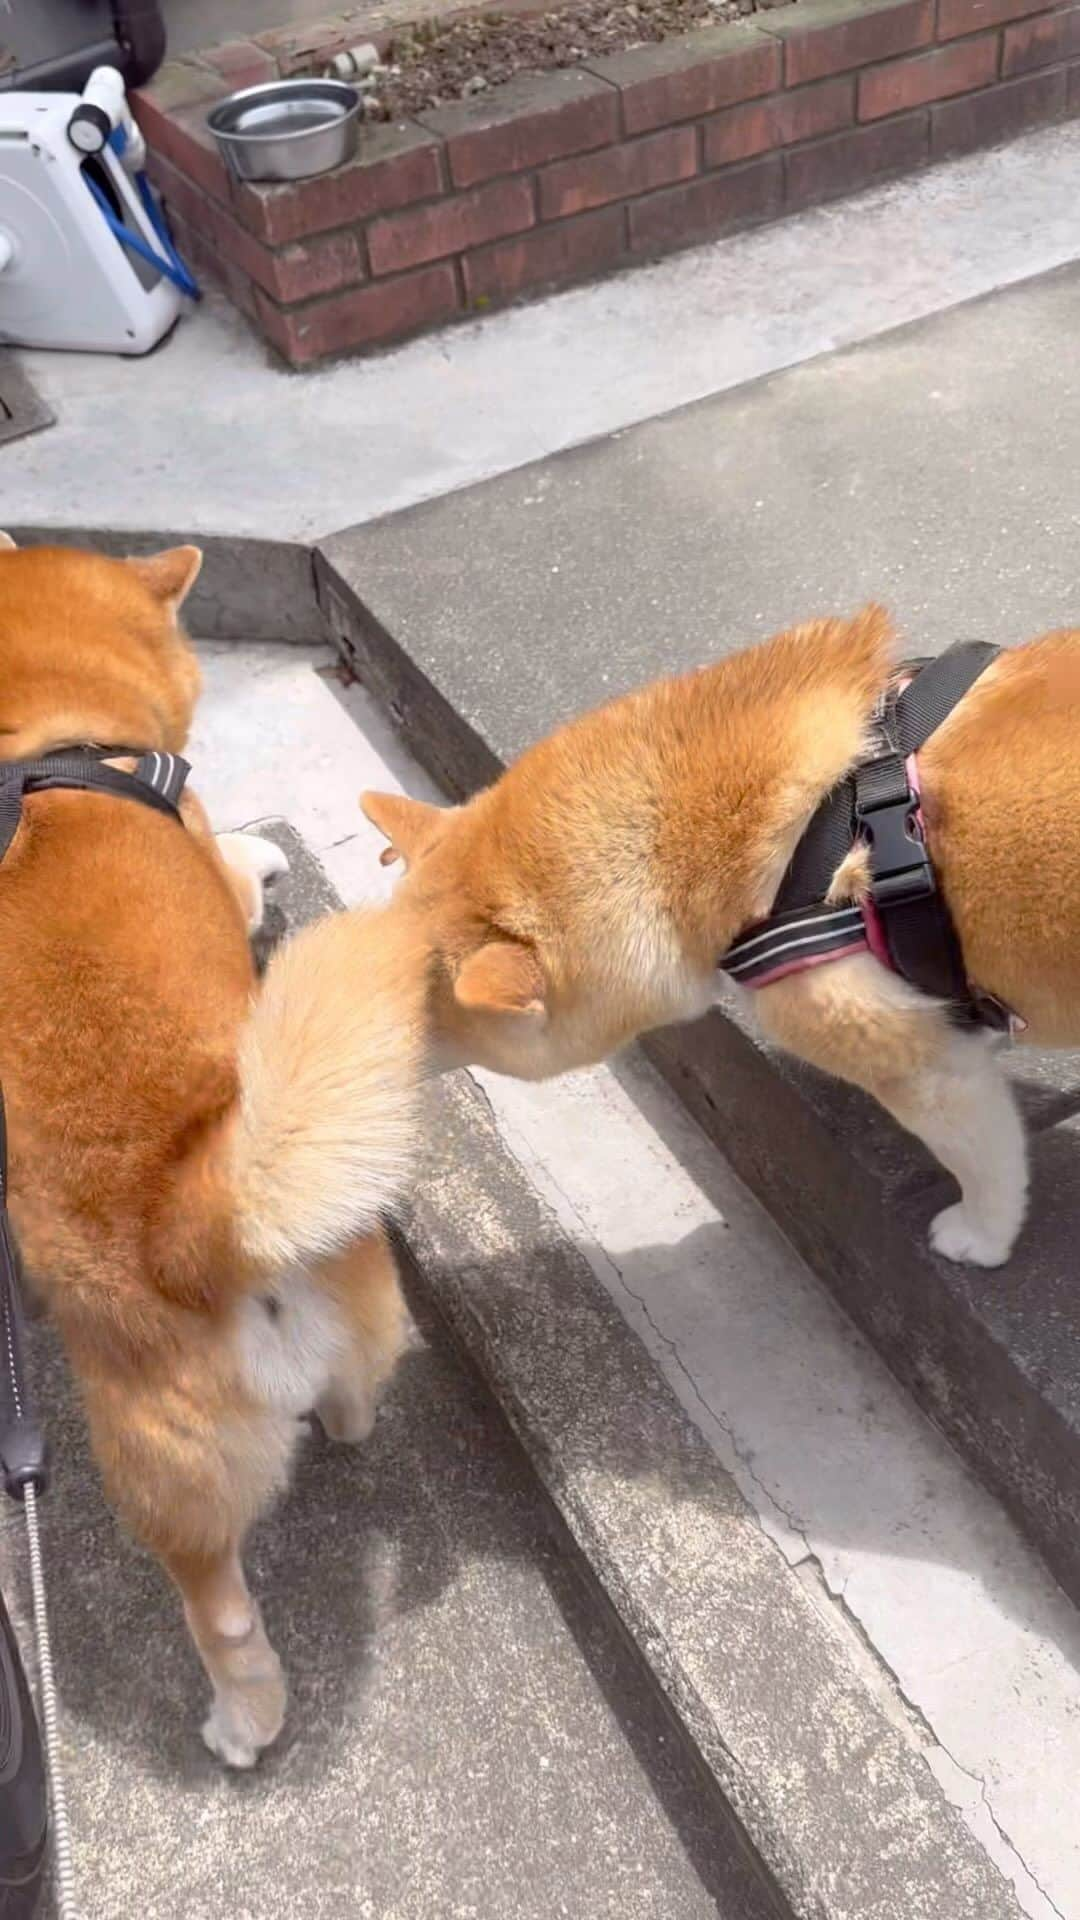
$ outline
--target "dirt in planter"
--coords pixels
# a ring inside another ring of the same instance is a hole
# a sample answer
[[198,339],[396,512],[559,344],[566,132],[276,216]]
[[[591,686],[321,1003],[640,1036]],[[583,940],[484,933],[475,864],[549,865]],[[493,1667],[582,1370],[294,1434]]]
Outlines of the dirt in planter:
[[745,16],[761,6],[783,4],[785,0],[616,0],[569,0],[555,10],[537,15],[490,13],[445,21],[431,20],[397,31],[384,58],[389,70],[379,75],[374,117],[391,120],[482,93],[519,73],[571,67],[590,57],[617,52]]

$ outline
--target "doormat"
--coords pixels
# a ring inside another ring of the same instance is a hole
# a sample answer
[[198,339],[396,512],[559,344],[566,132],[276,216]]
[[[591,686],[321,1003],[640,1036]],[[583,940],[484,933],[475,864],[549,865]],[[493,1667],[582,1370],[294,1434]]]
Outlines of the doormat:
[[9,351],[0,350],[0,446],[54,424],[56,417]]

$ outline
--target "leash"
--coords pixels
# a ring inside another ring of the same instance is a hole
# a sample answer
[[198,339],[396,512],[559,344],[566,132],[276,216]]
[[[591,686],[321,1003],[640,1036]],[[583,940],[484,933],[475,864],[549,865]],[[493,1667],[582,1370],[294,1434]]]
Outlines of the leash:
[[44,1740],[51,1795],[56,1908],[60,1920],[78,1920],[70,1828],[59,1742],[57,1701],[39,1527],[38,1499],[47,1487],[46,1447],[25,1376],[25,1324],[18,1282],[18,1265],[7,1212],[7,1142],[3,1098],[0,1090],[0,1469],[8,1496],[24,1507]]

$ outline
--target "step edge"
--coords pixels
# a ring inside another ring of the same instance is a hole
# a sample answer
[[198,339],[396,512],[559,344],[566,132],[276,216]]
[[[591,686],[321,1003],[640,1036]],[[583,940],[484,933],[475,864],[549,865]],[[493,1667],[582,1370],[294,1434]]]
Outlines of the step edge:
[[327,634],[316,594],[312,544],[305,541],[207,532],[189,529],[108,528],[13,522],[4,528],[19,547],[50,545],[79,548],[115,557],[144,556],[173,545],[192,544],[203,550],[203,570],[185,605],[183,619],[187,630],[203,641],[252,641],[296,645],[326,644]]

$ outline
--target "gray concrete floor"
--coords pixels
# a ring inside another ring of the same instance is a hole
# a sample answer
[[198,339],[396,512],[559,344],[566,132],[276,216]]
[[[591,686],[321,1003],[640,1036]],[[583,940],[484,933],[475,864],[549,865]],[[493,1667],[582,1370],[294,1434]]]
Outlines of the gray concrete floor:
[[[673,1736],[615,1640],[590,1611],[573,1571],[552,1538],[537,1488],[500,1419],[448,1350],[438,1327],[427,1325],[404,1360],[369,1444],[354,1451],[308,1442],[291,1495],[256,1534],[249,1568],[292,1685],[287,1733],[252,1776],[225,1775],[197,1737],[204,1686],[172,1596],[154,1566],[124,1543],[102,1502],[63,1369],[44,1336],[34,1342],[54,1450],[55,1485],[45,1505],[45,1536],[82,1920],[276,1920],[290,1912],[315,1920],[616,1920],[746,1920],[760,1911],[727,1859],[714,1817],[682,1772]],[[0,1516],[0,1583],[25,1608],[21,1520],[10,1506]]]
[[311,540],[724,390],[1056,266],[1080,256],[1080,123],[1073,122],[626,274],[420,339],[381,357],[341,361],[304,376],[286,372],[236,313],[211,298],[146,359],[36,352],[25,355],[26,369],[57,416],[57,425],[0,451],[0,525],[190,532]]
[[655,676],[690,669],[793,622],[881,601],[895,614],[910,653],[937,652],[961,638],[1016,644],[1047,628],[1080,621],[1077,563],[1080,387],[1073,344],[1080,324],[1080,266],[1072,265],[602,440],[336,537],[325,550],[383,629],[500,757],[507,758],[571,715]]

